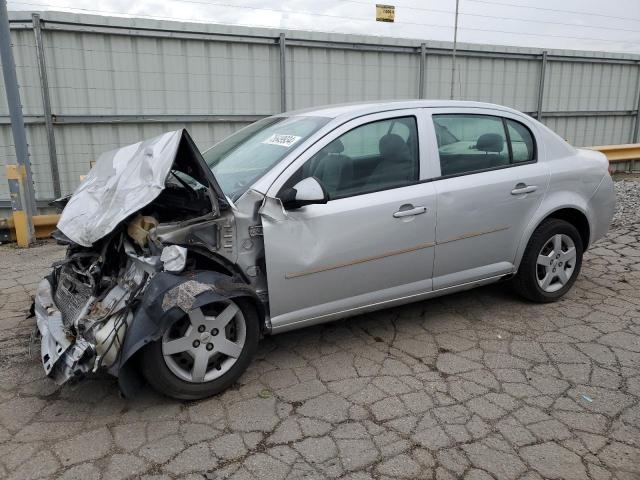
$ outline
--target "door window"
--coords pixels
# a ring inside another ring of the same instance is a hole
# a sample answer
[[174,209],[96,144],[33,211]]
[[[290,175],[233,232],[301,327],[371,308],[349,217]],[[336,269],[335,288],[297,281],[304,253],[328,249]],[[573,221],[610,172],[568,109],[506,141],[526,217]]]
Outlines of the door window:
[[434,126],[437,139],[441,170],[441,176],[466,174],[510,165],[514,163],[531,161],[535,159],[535,145],[531,134],[528,128],[518,122],[488,115],[460,114],[433,115]]
[[417,182],[419,173],[419,159],[416,117],[401,117],[373,122],[352,129],[331,142],[313,156],[288,180],[283,189],[291,188],[302,179],[313,176],[317,178],[327,191],[330,199],[335,199],[404,186]]

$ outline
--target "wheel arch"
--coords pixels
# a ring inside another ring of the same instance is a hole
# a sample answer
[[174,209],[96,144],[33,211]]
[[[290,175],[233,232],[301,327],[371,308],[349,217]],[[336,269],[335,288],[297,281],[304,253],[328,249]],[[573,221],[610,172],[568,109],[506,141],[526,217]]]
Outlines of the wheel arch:
[[549,219],[554,218],[566,221],[574,226],[579,232],[583,245],[584,252],[586,251],[592,238],[593,225],[587,213],[586,203],[579,197],[573,202],[556,203],[553,207],[539,209],[537,214],[528,225],[526,230],[523,234],[518,248],[514,265],[518,269],[524,253],[535,230],[545,221]]
[[237,282],[233,277],[214,271],[193,271],[183,275],[176,275],[164,272],[155,275],[148,286],[127,330],[118,360],[110,369],[110,373],[117,376],[122,393],[127,397],[132,396],[139,387],[140,379],[136,371],[134,359],[141,350],[150,343],[161,338],[168,326],[192,309],[214,302],[228,299],[245,300],[255,307],[260,331],[264,333],[266,313],[265,307],[255,292],[249,285]]

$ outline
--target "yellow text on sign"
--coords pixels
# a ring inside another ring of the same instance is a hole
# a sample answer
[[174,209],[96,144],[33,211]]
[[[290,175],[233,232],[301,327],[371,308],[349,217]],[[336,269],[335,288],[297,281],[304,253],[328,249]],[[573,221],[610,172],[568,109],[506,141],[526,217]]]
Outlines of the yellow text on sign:
[[387,22],[394,22],[395,14],[395,6],[391,5],[376,4],[376,21]]

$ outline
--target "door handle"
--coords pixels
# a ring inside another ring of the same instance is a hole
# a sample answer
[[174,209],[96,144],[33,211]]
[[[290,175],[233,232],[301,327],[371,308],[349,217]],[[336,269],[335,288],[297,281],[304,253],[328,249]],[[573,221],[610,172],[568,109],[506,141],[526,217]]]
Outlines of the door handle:
[[537,190],[537,186],[533,185],[528,186],[524,183],[520,183],[519,182],[511,192],[512,195],[519,195],[524,194],[531,193]]
[[394,213],[393,212],[393,217],[396,218],[401,218],[403,217],[419,215],[424,213],[427,212],[427,208],[423,206],[419,206],[417,207],[412,208],[405,210],[400,210]]

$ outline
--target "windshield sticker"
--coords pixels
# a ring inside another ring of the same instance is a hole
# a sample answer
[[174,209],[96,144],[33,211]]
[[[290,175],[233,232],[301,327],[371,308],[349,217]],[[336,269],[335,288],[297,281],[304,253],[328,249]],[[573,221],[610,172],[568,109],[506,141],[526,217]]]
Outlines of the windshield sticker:
[[280,134],[274,134],[262,142],[263,144],[278,145],[287,148],[294,144],[302,138],[294,135]]

